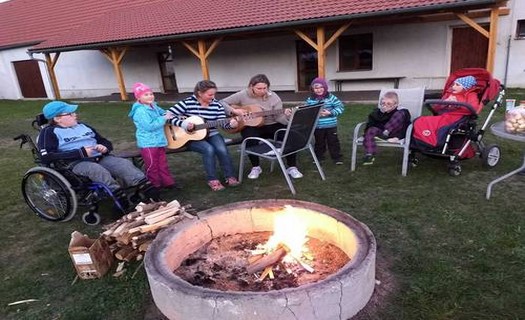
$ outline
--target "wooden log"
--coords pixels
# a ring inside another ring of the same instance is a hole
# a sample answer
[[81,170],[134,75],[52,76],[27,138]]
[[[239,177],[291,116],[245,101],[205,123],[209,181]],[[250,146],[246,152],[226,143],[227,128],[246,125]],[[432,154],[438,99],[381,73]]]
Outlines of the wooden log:
[[143,203],[139,203],[135,208],[136,208],[136,211],[144,213],[149,212],[156,210],[160,207],[162,206],[166,206],[168,204],[165,202],[154,202],[147,204]]
[[254,273],[264,269],[269,266],[273,265],[280,261],[286,255],[288,251],[287,250],[284,246],[282,246],[277,249],[271,253],[259,259],[253,263],[248,265],[246,269],[249,274]]
[[162,214],[153,216],[148,216],[150,217],[145,218],[145,222],[150,225],[161,221],[169,217],[173,216],[178,212],[174,210],[172,211],[166,212]]
[[124,256],[122,260],[128,262],[129,262],[134,259],[136,258],[136,257],[139,253],[139,251],[138,250],[134,250],[132,251],[125,256]]
[[148,240],[150,241],[147,241],[143,243],[139,246],[138,251],[143,252],[147,251],[147,250],[151,244],[152,242],[152,240]]
[[141,233],[137,235],[132,237],[132,241],[135,242],[145,239],[146,240],[155,238],[156,234],[154,233]]
[[131,247],[126,246],[126,247],[121,248],[115,255],[116,258],[122,261],[125,257],[133,251],[135,250]]
[[142,226],[140,227],[135,228],[135,229],[139,228],[139,231],[143,233],[146,232],[151,232],[155,230],[159,229],[165,226],[166,226],[174,221],[175,221],[176,217],[173,216],[155,224]]
[[119,243],[127,245],[132,241],[132,237],[138,235],[138,233],[132,234],[131,234],[127,232],[123,232],[122,234],[115,238],[115,240]]

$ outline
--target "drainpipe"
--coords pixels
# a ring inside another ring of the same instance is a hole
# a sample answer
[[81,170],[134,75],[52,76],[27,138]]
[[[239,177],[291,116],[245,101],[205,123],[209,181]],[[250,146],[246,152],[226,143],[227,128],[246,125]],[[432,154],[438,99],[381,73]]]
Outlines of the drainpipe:
[[510,53],[511,35],[508,36],[507,47],[506,57],[505,68],[503,84],[506,88],[507,83],[508,67],[509,67]]
[[[48,83],[52,85],[52,83],[50,75],[47,68],[47,61],[43,59],[39,58],[35,58],[33,55],[35,54],[32,52],[26,51],[30,59],[30,60],[34,60],[39,62],[43,62],[46,68],[45,67],[46,72],[45,73],[47,77]],[[55,94],[53,91],[52,96],[52,97],[49,98],[56,99]]]

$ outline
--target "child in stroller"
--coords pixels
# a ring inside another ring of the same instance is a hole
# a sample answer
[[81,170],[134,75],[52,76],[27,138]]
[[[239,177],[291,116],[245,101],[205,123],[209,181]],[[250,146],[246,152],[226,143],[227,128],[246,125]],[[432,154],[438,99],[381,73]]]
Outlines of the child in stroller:
[[[498,164],[500,156],[500,149],[496,144],[486,147],[482,141],[483,134],[494,112],[502,103],[504,91],[498,80],[492,78],[489,72],[483,69],[475,68],[469,68],[455,71],[447,80],[441,100],[426,100],[425,105],[432,111],[433,116],[422,116],[414,120],[411,144],[411,162],[414,167],[418,162],[416,156],[417,152],[433,156],[444,157],[449,159],[448,173],[453,176],[461,175],[461,166],[459,160],[472,158],[477,154],[481,156],[486,167],[491,168]],[[483,107],[495,100],[490,112],[481,129],[477,130],[476,120],[481,112]]]

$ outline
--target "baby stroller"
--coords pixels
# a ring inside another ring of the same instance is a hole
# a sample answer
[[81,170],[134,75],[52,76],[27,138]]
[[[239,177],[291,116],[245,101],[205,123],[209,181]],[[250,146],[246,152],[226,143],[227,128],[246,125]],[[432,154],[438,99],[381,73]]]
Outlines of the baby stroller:
[[410,159],[412,166],[417,166],[419,162],[417,153],[448,159],[448,173],[452,176],[457,176],[461,174],[461,167],[460,160],[469,159],[477,155],[481,157],[483,166],[489,168],[495,167],[499,162],[501,153],[499,146],[493,144],[486,147],[482,140],[485,131],[494,113],[502,104],[505,92],[503,87],[498,80],[493,78],[487,70],[479,68],[467,68],[456,71],[448,77],[442,97],[446,94],[456,79],[471,75],[476,79],[476,83],[469,91],[475,92],[483,108],[489,106],[493,102],[491,109],[481,128],[477,128],[478,113],[473,106],[465,102],[456,102],[441,100],[425,100],[425,106],[432,112],[433,116],[424,116],[414,120],[414,129],[412,134]]
[[[103,198],[109,198],[113,200],[115,209],[125,214],[125,207],[122,201],[135,202],[146,199],[139,191],[139,187],[135,187],[133,199],[118,199],[105,184],[94,182],[85,177],[76,175],[72,171],[63,166],[59,162],[48,165],[43,165],[38,148],[29,134],[21,134],[13,139],[20,140],[20,149],[27,143],[31,149],[34,160],[38,166],[32,168],[27,171],[22,179],[21,190],[25,201],[32,211],[41,218],[50,221],[58,221],[63,222],[71,220],[74,216],[79,206],[87,207],[88,211],[82,215],[82,221],[89,225],[96,225],[100,223],[101,219],[98,213],[99,203]],[[39,131],[49,122],[40,113],[32,123],[33,128]]]

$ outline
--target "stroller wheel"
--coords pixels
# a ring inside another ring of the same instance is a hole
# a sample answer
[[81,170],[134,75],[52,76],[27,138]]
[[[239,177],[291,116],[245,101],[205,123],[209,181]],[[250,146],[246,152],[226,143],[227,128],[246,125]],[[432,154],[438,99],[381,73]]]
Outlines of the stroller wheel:
[[460,175],[461,173],[461,165],[457,163],[451,163],[448,168],[448,172],[450,176],[454,176],[455,177]]
[[501,157],[501,151],[498,145],[493,144],[493,145],[488,146],[483,150],[481,154],[482,162],[483,166],[490,169],[495,167],[499,162]]
[[99,214],[95,212],[85,212],[82,216],[82,220],[85,224],[90,225],[97,225],[101,222],[101,218]]

